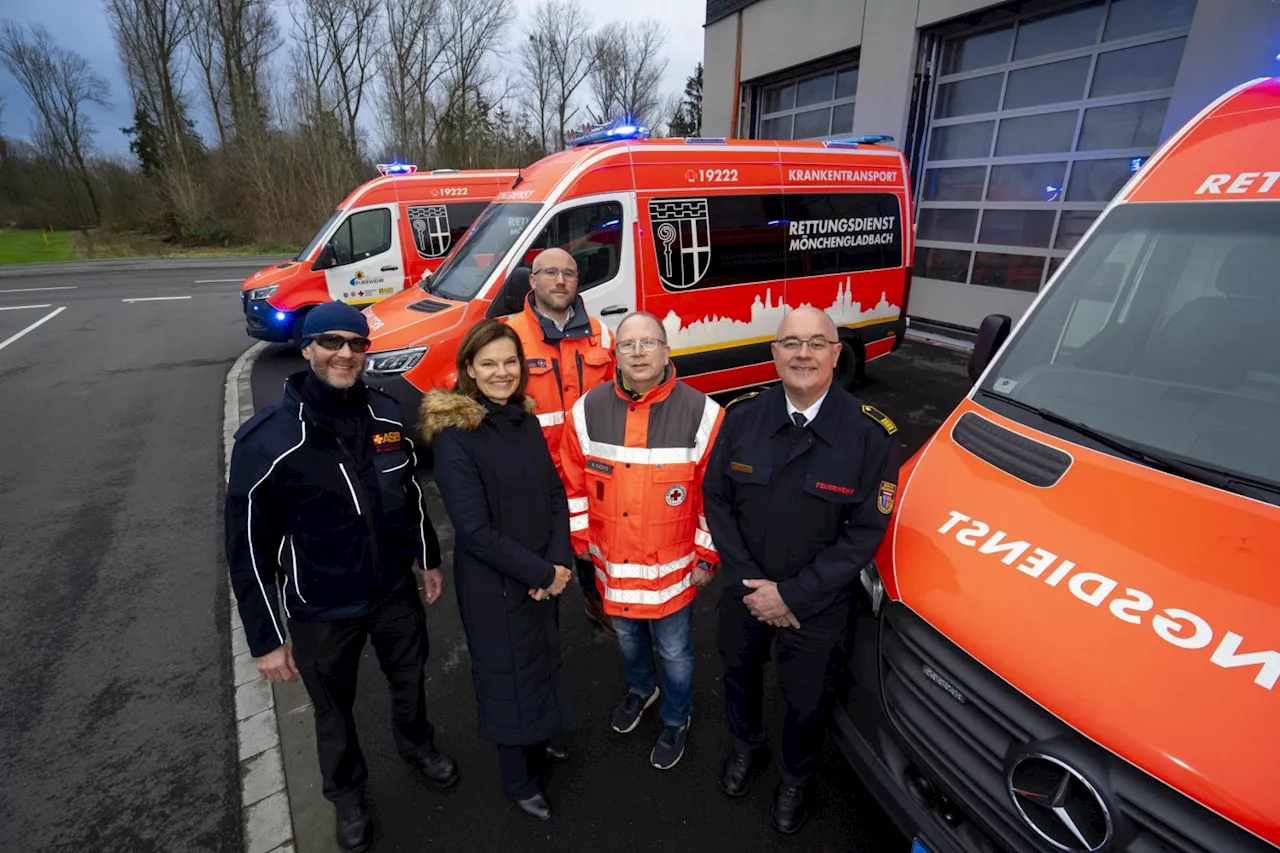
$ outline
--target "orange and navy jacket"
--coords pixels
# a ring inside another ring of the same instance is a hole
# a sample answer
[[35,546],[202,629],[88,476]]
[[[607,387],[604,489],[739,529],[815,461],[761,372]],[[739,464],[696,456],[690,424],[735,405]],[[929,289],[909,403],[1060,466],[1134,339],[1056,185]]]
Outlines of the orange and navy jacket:
[[551,321],[535,312],[533,305],[534,294],[529,292],[522,313],[505,318],[521,339],[529,372],[526,394],[538,404],[535,412],[557,469],[561,470],[560,455],[561,439],[566,413],[586,392],[601,384],[610,382],[616,365],[611,331],[597,319],[588,315],[581,297],[575,299],[571,318],[562,332]]
[[639,398],[624,387],[620,377],[587,393],[572,407],[562,436],[561,456],[575,551],[589,551],[596,567],[596,577],[606,614],[639,619],[659,619],[690,604],[697,592],[690,579],[696,564],[709,571],[719,560],[702,509],[702,480],[725,412],[708,396],[676,380],[674,367],[669,366],[666,380]]

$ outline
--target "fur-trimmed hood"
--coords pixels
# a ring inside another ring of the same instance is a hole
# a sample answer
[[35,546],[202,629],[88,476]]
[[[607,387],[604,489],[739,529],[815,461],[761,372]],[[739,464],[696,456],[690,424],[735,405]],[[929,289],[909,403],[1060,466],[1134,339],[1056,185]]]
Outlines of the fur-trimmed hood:
[[[483,404],[473,398],[453,391],[433,390],[424,395],[419,412],[419,431],[424,441],[430,442],[446,428],[454,427],[464,431],[473,431],[480,426],[488,412]],[[526,395],[523,401],[523,409],[531,415],[536,411],[535,399]]]

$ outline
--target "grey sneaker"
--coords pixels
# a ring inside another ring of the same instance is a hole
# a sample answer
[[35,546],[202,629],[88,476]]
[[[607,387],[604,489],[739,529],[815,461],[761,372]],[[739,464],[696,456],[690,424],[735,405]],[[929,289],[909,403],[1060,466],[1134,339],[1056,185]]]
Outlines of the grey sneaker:
[[616,733],[629,733],[635,729],[644,711],[652,705],[659,697],[660,689],[655,687],[654,691],[646,696],[629,691],[614,709],[611,726]]
[[686,719],[685,723],[680,726],[664,725],[651,754],[651,763],[656,769],[667,770],[675,766],[680,760],[685,749],[690,719]]

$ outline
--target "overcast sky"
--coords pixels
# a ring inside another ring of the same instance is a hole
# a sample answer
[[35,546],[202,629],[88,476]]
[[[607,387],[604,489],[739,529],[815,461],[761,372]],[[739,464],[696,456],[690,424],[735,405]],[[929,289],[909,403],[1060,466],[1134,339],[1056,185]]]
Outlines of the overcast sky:
[[[103,0],[59,0],[48,3],[8,3],[0,18],[46,25],[60,44],[81,53],[109,82],[112,94],[111,109],[91,108],[90,114],[97,132],[98,149],[107,154],[128,154],[127,139],[119,130],[131,124],[132,108],[106,18]],[[702,59],[705,4],[694,0],[650,0],[634,4],[583,4],[598,22],[657,17],[668,29],[667,55],[669,63],[664,82],[664,94],[682,92],[685,80]],[[0,99],[3,103],[0,132],[9,137],[28,138],[34,111],[25,94],[7,72],[0,70]],[[212,136],[207,109],[202,98],[194,98],[198,106],[197,122],[206,139]],[[538,0],[514,0],[520,17],[516,27],[521,27]],[[283,5],[279,5],[282,31],[286,33],[291,25]],[[361,123],[371,127],[373,116],[367,109]],[[193,90],[196,79],[189,80]]]

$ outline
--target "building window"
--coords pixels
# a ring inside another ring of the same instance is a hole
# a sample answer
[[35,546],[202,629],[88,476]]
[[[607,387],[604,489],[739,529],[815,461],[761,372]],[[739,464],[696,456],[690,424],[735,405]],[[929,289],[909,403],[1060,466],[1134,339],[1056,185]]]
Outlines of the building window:
[[1104,208],[1157,146],[1195,6],[1195,0],[1092,0],[1052,11],[1024,14],[1012,22],[944,36],[940,45],[920,187],[914,275],[946,281],[1033,292],[1039,289]]
[[848,65],[756,87],[758,92],[757,119],[752,136],[759,139],[793,140],[842,138],[852,135],[858,68]]

